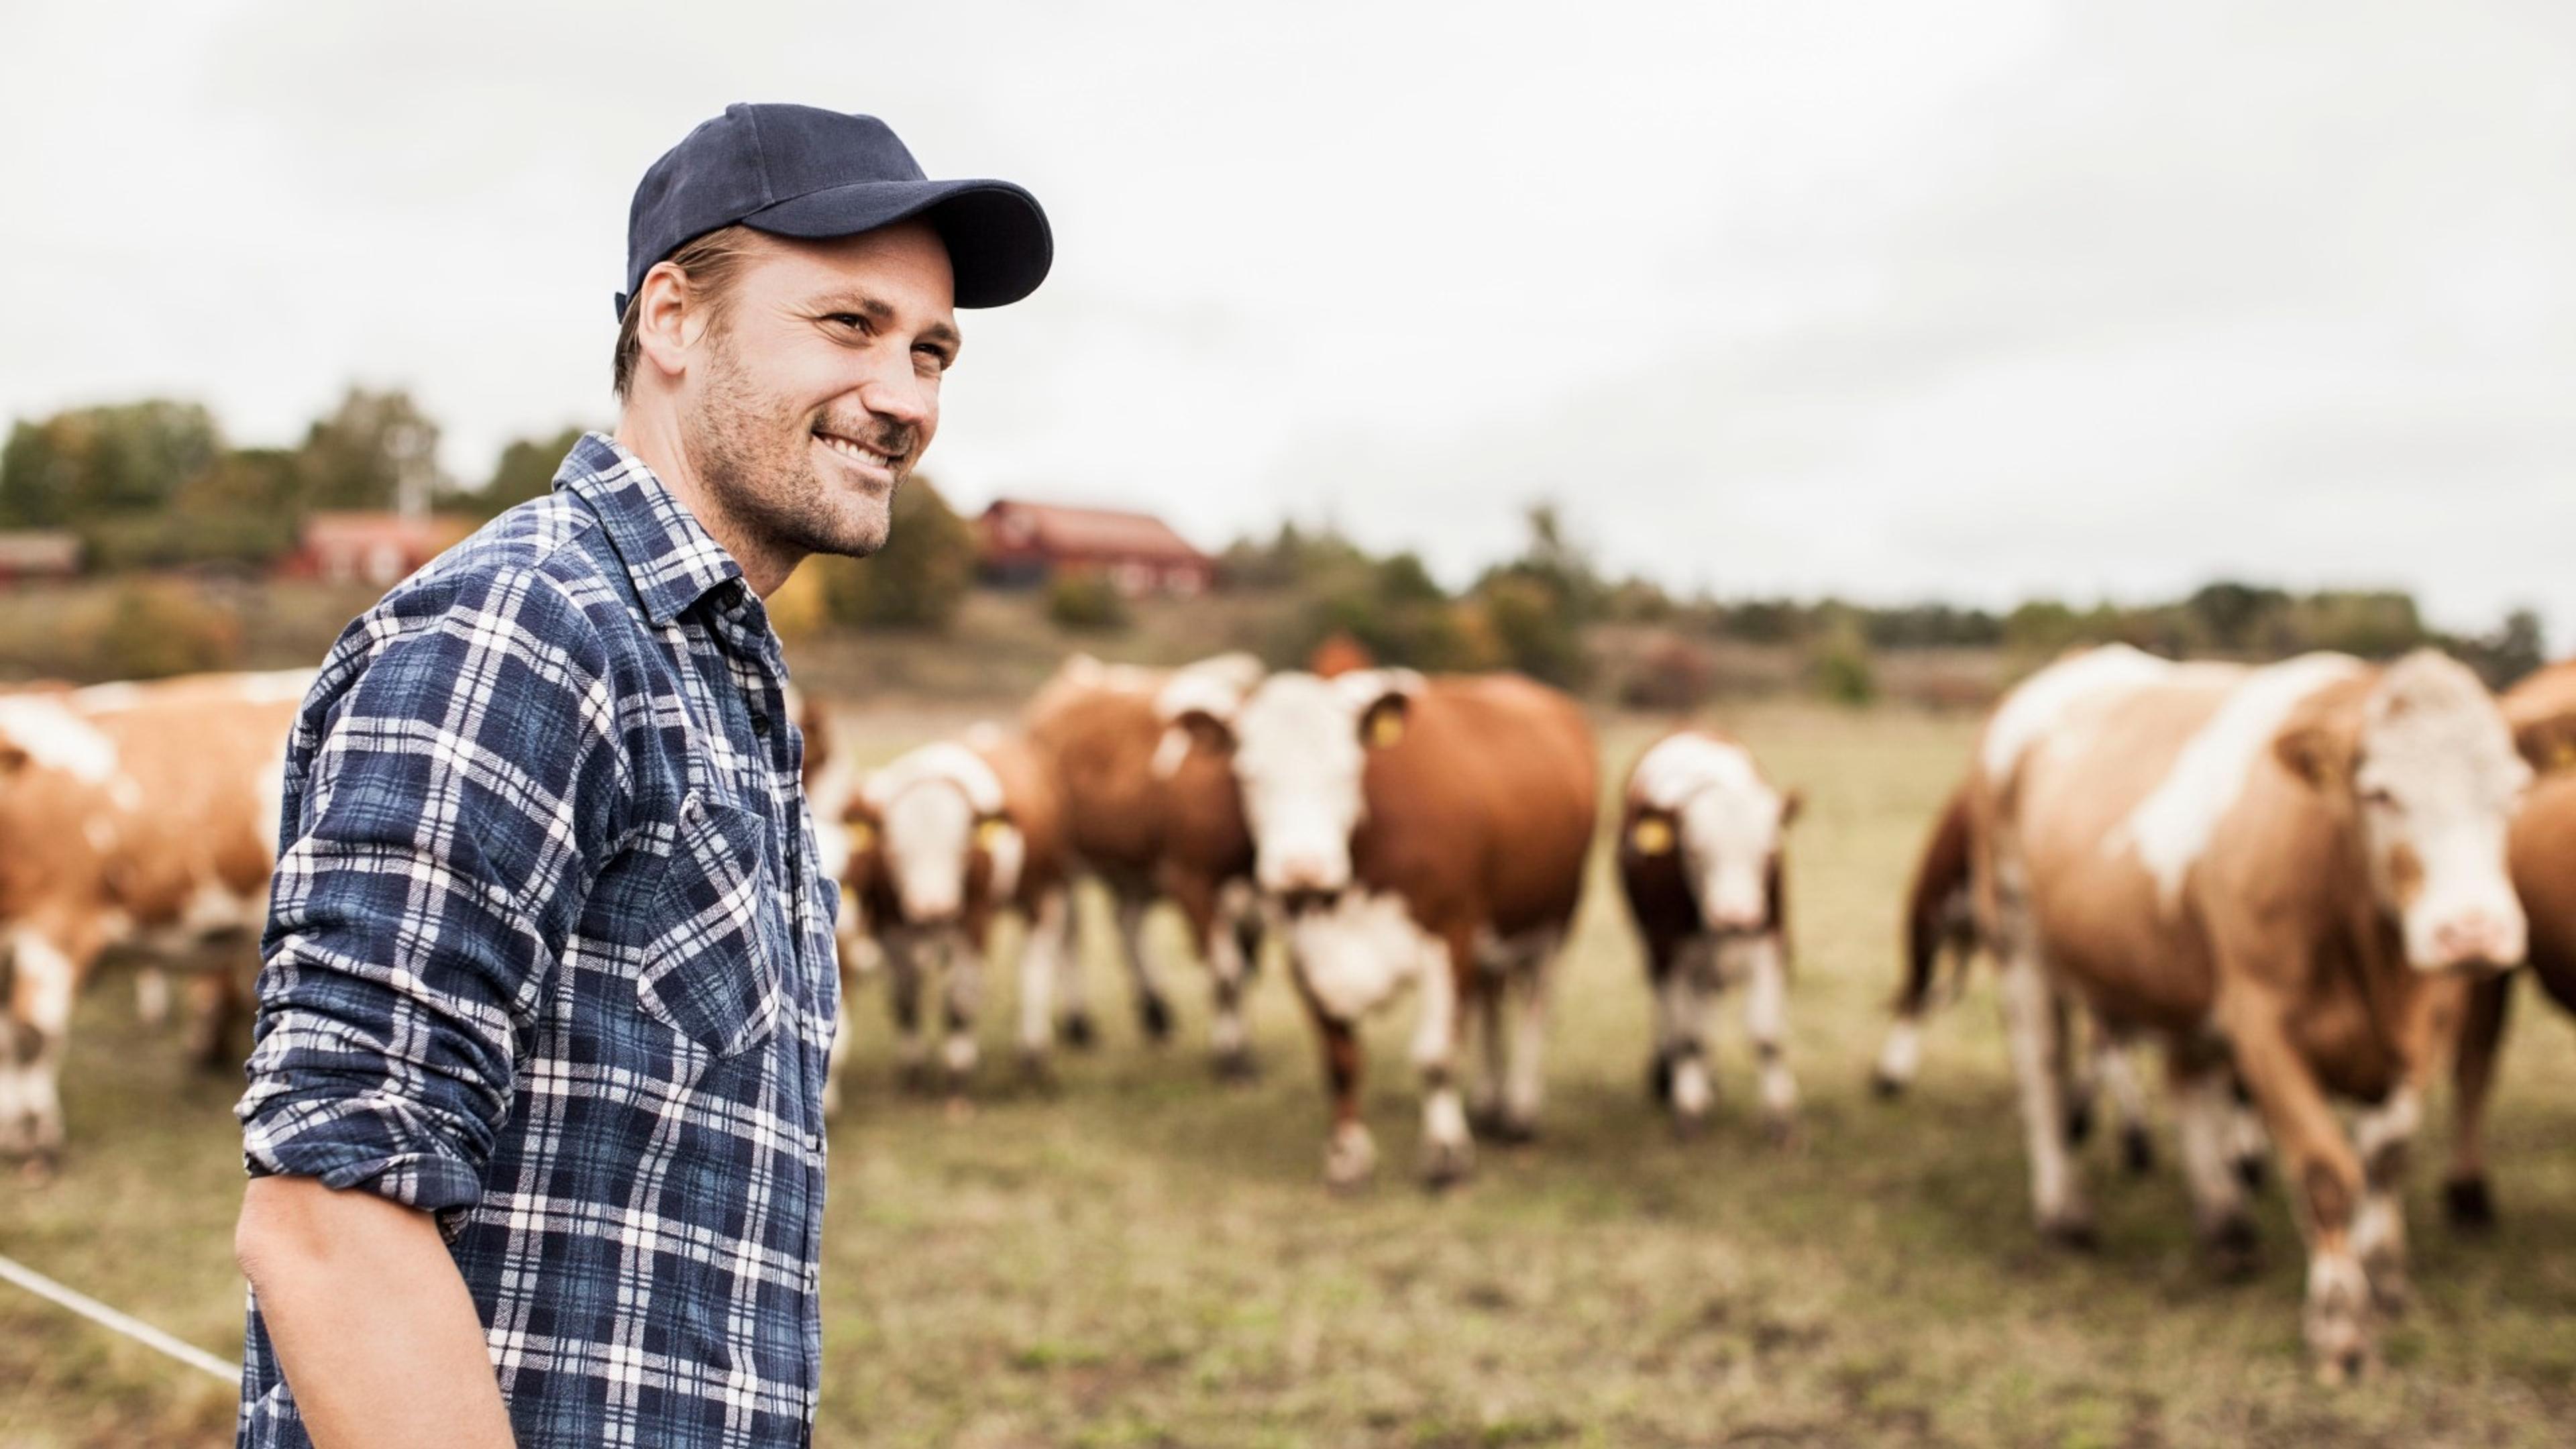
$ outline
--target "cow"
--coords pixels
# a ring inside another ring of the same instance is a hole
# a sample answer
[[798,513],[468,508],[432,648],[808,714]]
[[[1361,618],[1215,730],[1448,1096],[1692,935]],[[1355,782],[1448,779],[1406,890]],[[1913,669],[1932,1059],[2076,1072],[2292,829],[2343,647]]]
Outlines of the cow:
[[1360,1110],[1362,1017],[1409,985],[1420,995],[1411,1055],[1424,1091],[1422,1179],[1437,1188],[1471,1170],[1474,1136],[1455,1081],[1464,1038],[1480,1032],[1485,1056],[1473,1116],[1501,1138],[1525,1140],[1536,1133],[1548,970],[1576,909],[1598,810],[1598,769],[1591,732],[1578,705],[1561,693],[1515,675],[1427,678],[1406,669],[1358,670],[1328,681],[1298,670],[1267,677],[1228,715],[1193,709],[1183,722],[1231,765],[1255,848],[1254,874],[1321,1046],[1333,1116],[1325,1154],[1325,1182],[1350,1190],[1372,1176],[1377,1152]]
[[[1919,1071],[1922,1029],[1939,993],[1956,997],[1975,958],[1985,950],[1985,933],[1977,918],[1969,857],[1969,787],[1964,782],[1948,796],[1920,853],[1905,902],[1903,938],[1906,972],[1893,1008],[1895,1016],[1872,1068],[1871,1090],[1884,1100],[1903,1095]],[[2144,1084],[2136,1069],[2130,1043],[2088,1015],[2089,1048],[2071,1055],[2061,1071],[2066,1108],[2065,1132],[2070,1146],[2087,1141],[2093,1128],[2095,1092],[2107,1089],[2117,1120],[2122,1159],[2130,1171],[2141,1175],[2153,1169],[2155,1153]],[[2249,1112],[2239,1112],[2239,1136],[2246,1138],[2235,1153],[2241,1175],[2259,1179],[2262,1144]],[[1946,994],[1940,984],[1943,957],[1951,961]]]
[[1617,869],[1644,949],[1656,1020],[1649,1081],[1657,1098],[1671,1106],[1677,1130],[1688,1136],[1702,1124],[1713,1097],[1702,1034],[1706,1002],[1730,981],[1746,986],[1745,1028],[1757,1061],[1763,1128],[1776,1141],[1787,1141],[1794,1125],[1797,1085],[1785,1058],[1785,1013],[1788,946],[1782,847],[1786,829],[1801,808],[1800,792],[1773,788],[1742,744],[1712,733],[1685,728],[1665,735],[1638,757],[1623,790]]
[[[962,1094],[979,1058],[974,1029],[994,917],[1006,908],[1020,911],[1027,923],[1020,957],[1023,1066],[1042,1075],[1049,1041],[1051,989],[1071,948],[1063,804],[1046,764],[1024,739],[979,729],[962,741],[939,741],[913,749],[869,776],[840,812],[848,849],[843,882],[883,955],[899,1043],[899,1065],[907,1086],[927,1087],[930,1077],[921,1010],[924,985],[935,972],[944,990],[942,1063],[951,1095]],[[837,1101],[838,1050],[826,1094]]]
[[[0,1154],[51,1158],[65,1140],[58,1077],[73,1003],[103,953],[118,948],[176,960],[228,939],[247,960],[262,922],[278,837],[285,742],[311,673],[224,675],[0,695],[0,987]],[[194,1055],[211,1062],[224,1054],[243,1001],[236,973],[226,968],[198,977]]]
[[[2458,662],[2426,649],[2382,667],[2323,653],[2263,667],[2172,663],[2117,646],[2065,659],[2027,684],[1988,723],[1971,789],[1971,848],[1981,912],[2003,963],[2003,991],[2038,1225],[2058,1240],[2090,1242],[2091,1216],[2063,1139],[2057,991],[2069,992],[2116,1029],[2148,1033],[2164,1042],[2179,1101],[2183,1161],[2200,1234],[2225,1262],[2251,1250],[2252,1224],[2226,1153],[2232,1069],[2250,1090],[2275,1145],[2309,1253],[2303,1335],[2323,1381],[2350,1381],[2372,1360],[2378,1317],[2407,1301],[2401,1181],[2425,1086],[2457,1029],[2471,981],[2522,958],[2527,927],[2506,870],[2506,828],[2531,777],[2488,690]],[[2336,1096],[2363,1104],[2349,1136],[2333,1114]]]
[[[1182,912],[1192,944],[1208,961],[1213,995],[1211,1042],[1216,1070],[1224,1078],[1248,1078],[1254,1068],[1241,1005],[1260,957],[1263,937],[1258,902],[1251,888],[1252,846],[1229,769],[1192,721],[1226,715],[1262,672],[1257,659],[1234,653],[1169,671],[1106,664],[1076,655],[1038,692],[1024,713],[1026,733],[1050,767],[1064,799],[1068,848],[1076,869],[1099,879],[1109,896],[1142,1027],[1150,1040],[1165,1041],[1173,1028],[1170,1004],[1142,940],[1145,914],[1158,897],[1169,897]],[[1094,1037],[1077,970],[1067,972],[1059,1030],[1070,1044],[1087,1047]]]
[[[2507,851],[2515,888],[2529,922],[2528,972],[2544,995],[2576,1013],[2576,660],[2539,670],[2509,690],[2500,702],[2521,754],[2540,774],[2512,825]],[[2513,976],[2505,975],[2478,983],[2471,993],[2455,1064],[2455,1141],[2444,1193],[2446,1212],[2454,1224],[2473,1229],[2491,1225],[2495,1215],[2485,1159],[2485,1117],[2508,1015]]]

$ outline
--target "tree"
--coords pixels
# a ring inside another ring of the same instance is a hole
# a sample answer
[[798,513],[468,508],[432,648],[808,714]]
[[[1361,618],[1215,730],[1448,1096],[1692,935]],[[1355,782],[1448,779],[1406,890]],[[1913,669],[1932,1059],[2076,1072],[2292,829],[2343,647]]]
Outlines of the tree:
[[973,583],[978,547],[972,526],[949,507],[927,477],[917,475],[905,480],[894,502],[889,539],[883,549],[865,560],[818,556],[803,566],[818,571],[829,617],[839,625],[944,632],[962,606]]
[[492,476],[476,489],[455,495],[453,503],[462,510],[488,519],[523,501],[546,496],[552,489],[554,476],[586,429],[570,425],[548,438],[520,439],[509,443],[501,453]]
[[440,431],[403,390],[375,392],[352,386],[332,414],[315,422],[309,429],[299,456],[303,506],[311,508],[385,510],[401,506],[407,497],[425,502],[439,487],[435,458]]
[[136,403],[63,411],[39,422],[17,422],[0,457],[0,526],[64,528],[104,515],[147,511],[165,506],[188,482],[216,465],[224,446],[213,419],[202,405],[152,398]]

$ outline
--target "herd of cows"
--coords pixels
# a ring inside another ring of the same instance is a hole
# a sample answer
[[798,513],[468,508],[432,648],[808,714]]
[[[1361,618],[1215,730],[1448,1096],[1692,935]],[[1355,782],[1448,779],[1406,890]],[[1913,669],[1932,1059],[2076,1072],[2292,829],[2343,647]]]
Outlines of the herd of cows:
[[[1741,991],[1765,1129],[1790,1134],[1799,1090],[1784,1053],[1788,949],[1782,847],[1800,802],[1723,735],[1677,727],[1639,755],[1605,818],[1597,744],[1576,701],[1518,676],[1426,677],[1400,668],[1270,672],[1243,655],[1166,671],[1069,660],[1008,730],[982,727],[865,771],[833,744],[823,711],[802,709],[817,843],[841,880],[844,991],[883,977],[906,1080],[962,1093],[978,1067],[977,1016],[998,915],[1020,916],[1016,1041],[1026,1071],[1096,1036],[1075,948],[1074,883],[1104,886],[1145,1031],[1167,1037],[1175,1017],[1141,934],[1151,905],[1172,901],[1209,976],[1219,1071],[1249,1070],[1243,999],[1272,940],[1318,1039],[1331,1108],[1322,1169],[1335,1188],[1367,1180],[1377,1152],[1361,1110],[1362,1021],[1409,993],[1425,1181],[1445,1184],[1472,1170],[1475,1142],[1529,1138],[1540,1115],[1548,985],[1604,818],[1653,1000],[1650,1084],[1682,1132],[1712,1107],[1703,1020],[1723,988]],[[2407,1300],[2402,1177],[2433,1073],[2452,1063],[2458,1121],[2447,1205],[2466,1224],[2492,1215],[2480,1131],[2516,965],[2576,1011],[2576,769],[2576,667],[2545,669],[2499,700],[2458,662],[2424,651],[2382,666],[2321,654],[2265,666],[2173,662],[2115,645],[2068,655],[2021,682],[1995,708],[1924,850],[1906,911],[1909,966],[1876,1080],[1891,1095],[1912,1080],[1944,950],[1997,961],[2038,1227],[2057,1240],[2088,1241],[2093,1225],[2074,1153],[2102,1090],[2124,1116],[2133,1166],[2153,1160],[2133,1044],[2164,1048],[2195,1225],[2216,1262],[2241,1265],[2253,1243],[2248,1198],[2274,1160],[2308,1249],[2304,1333],[2322,1377],[2349,1379],[2372,1359],[2376,1323]],[[0,1154],[50,1156],[64,1140],[58,1080],[74,1000],[104,953],[226,963],[188,973],[193,1051],[225,1065],[245,1003],[242,941],[264,914],[286,730],[309,675],[238,675],[0,695]],[[164,1006],[163,975],[144,971],[146,1008]],[[834,1048],[834,1094],[851,1032]]]

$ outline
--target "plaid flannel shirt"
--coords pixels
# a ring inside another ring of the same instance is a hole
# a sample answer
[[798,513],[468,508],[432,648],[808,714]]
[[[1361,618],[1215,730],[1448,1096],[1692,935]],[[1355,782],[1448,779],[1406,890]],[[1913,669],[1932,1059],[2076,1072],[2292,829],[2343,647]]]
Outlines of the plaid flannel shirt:
[[[289,738],[281,834],[247,1092],[239,1104],[248,1170],[367,1190],[433,1214],[470,1290],[521,1446],[804,1444],[819,1389],[818,1241],[825,1186],[821,1096],[838,989],[831,929],[838,891],[819,866],[777,640],[738,567],[638,458],[593,434],[573,448],[550,496],[512,509],[400,586],[343,632]],[[249,1308],[240,1444],[308,1443],[254,1300]]]

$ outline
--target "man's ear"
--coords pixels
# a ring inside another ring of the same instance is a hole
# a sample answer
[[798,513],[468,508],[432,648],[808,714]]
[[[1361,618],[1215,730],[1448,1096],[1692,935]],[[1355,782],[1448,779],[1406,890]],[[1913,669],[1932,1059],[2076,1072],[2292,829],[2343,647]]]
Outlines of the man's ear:
[[648,271],[631,305],[637,309],[637,343],[642,359],[662,375],[676,378],[686,373],[691,348],[703,333],[709,314],[704,298],[693,287],[686,273],[666,259]]
[[1802,813],[1805,802],[1803,789],[1792,787],[1781,793],[1779,824],[1784,829],[1794,822]]

